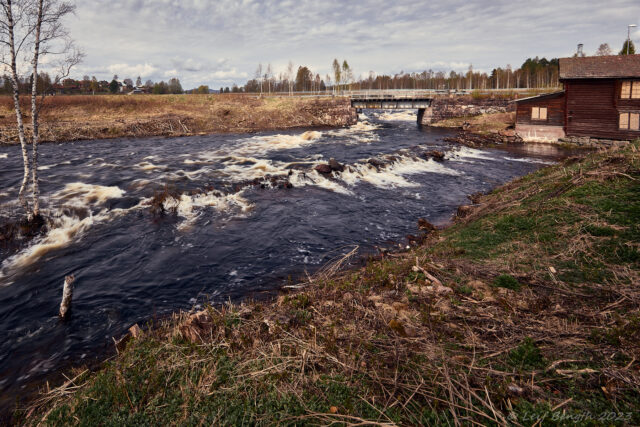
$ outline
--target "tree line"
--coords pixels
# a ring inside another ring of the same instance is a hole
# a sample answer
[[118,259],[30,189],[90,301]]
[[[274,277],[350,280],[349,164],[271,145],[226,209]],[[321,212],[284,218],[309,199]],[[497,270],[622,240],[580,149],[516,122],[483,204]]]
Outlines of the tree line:
[[[304,91],[323,91],[391,89],[473,90],[527,88],[541,89],[559,87],[559,58],[548,59],[537,57],[527,58],[520,67],[514,68],[509,64],[504,67],[497,67],[488,72],[475,71],[471,64],[466,71],[427,70],[407,73],[403,71],[396,74],[378,74],[372,71],[355,79],[352,69],[346,60],[334,59],[331,65],[331,73],[322,77],[306,66],[299,66],[294,74],[294,64],[290,61],[286,69],[280,72],[275,72],[270,64],[265,69],[260,63],[253,78],[241,87],[234,85],[230,92],[242,92],[260,93]],[[635,46],[631,40],[625,41],[618,55],[635,54]],[[593,55],[597,56],[614,55],[613,51],[607,43],[602,43]],[[583,53],[577,53],[573,56],[587,56]],[[220,92],[229,92],[227,88]]]
[[281,72],[273,72],[270,64],[265,69],[259,64],[254,77],[241,87],[233,86],[231,92],[266,93],[281,92],[362,90],[385,89],[492,89],[557,87],[559,83],[558,78],[558,59],[534,58],[527,59],[520,68],[514,69],[510,65],[493,69],[490,73],[475,71],[471,64],[465,72],[434,70],[430,69],[419,72],[389,74],[378,74],[372,71],[355,79],[353,70],[347,60],[334,59],[331,65],[331,73],[321,77],[319,73],[314,73],[308,66],[299,66],[294,74],[292,62]]
[[[167,81],[154,82],[150,79],[143,83],[141,77],[137,77],[136,82],[129,78],[120,81],[116,74],[111,81],[104,80],[98,81],[95,76],[91,77],[85,75],[81,80],[66,78],[56,81],[46,72],[39,72],[37,78],[36,85],[38,94],[86,94],[129,93],[135,90],[145,93],[162,94],[181,94],[185,92],[178,78],[172,78]],[[31,92],[33,79],[32,75],[17,77],[17,86],[20,94],[27,94]],[[13,89],[12,77],[7,74],[0,76],[0,94],[13,94]]]

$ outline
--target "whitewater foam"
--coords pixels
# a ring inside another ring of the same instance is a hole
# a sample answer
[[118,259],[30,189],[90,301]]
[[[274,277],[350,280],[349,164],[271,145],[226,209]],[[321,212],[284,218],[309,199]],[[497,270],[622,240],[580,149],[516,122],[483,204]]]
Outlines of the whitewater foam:
[[468,147],[463,146],[456,149],[452,150],[448,152],[444,157],[449,160],[460,161],[464,161],[468,159],[488,160],[495,161],[496,159],[487,155],[486,153],[481,150],[476,149]]
[[4,260],[0,266],[0,283],[5,285],[9,283],[2,283],[14,269],[30,265],[51,251],[65,247],[73,241],[79,239],[92,225],[109,220],[128,211],[140,207],[138,205],[129,209],[115,209],[109,210],[100,205],[110,199],[122,197],[126,192],[118,187],[110,187],[77,182],[67,184],[63,189],[53,194],[50,199],[57,202],[58,206],[52,210],[51,218],[46,234],[36,240],[28,247],[16,254]]
[[146,171],[150,171],[156,169],[163,169],[167,167],[165,166],[152,164],[152,163],[145,161],[144,161],[137,164],[135,165],[139,168]]
[[310,186],[308,185],[319,187],[334,192],[347,195],[353,195],[353,192],[344,187],[334,180],[329,179],[314,170],[304,172],[295,170],[289,178],[289,182],[295,187]]
[[245,214],[253,208],[253,204],[243,197],[244,189],[239,192],[232,194],[225,194],[215,191],[193,195],[182,194],[179,199],[170,198],[164,202],[165,209],[175,209],[178,216],[186,219],[177,228],[183,230],[189,229],[200,216],[204,214],[206,208],[212,208],[219,212],[234,216]]
[[427,160],[415,157],[407,156],[395,156],[394,160],[387,159],[388,164],[382,167],[378,168],[367,163],[359,163],[348,167],[336,177],[351,186],[355,185],[360,182],[365,182],[380,188],[411,187],[416,187],[420,185],[406,179],[405,176],[426,173],[433,173],[447,175],[460,175],[460,172],[451,169],[431,159]]
[[510,161],[539,164],[551,165],[556,163],[556,162],[533,158],[516,158],[505,156],[504,155],[503,159]]
[[285,150],[298,148],[312,144],[322,137],[322,133],[317,131],[307,131],[298,135],[285,135],[281,134],[264,136],[257,136],[244,140],[240,146],[236,147],[229,152],[230,155],[263,155],[271,151]]
[[417,116],[415,112],[411,110],[395,110],[393,111],[385,111],[377,115],[377,119],[385,121],[417,121]]

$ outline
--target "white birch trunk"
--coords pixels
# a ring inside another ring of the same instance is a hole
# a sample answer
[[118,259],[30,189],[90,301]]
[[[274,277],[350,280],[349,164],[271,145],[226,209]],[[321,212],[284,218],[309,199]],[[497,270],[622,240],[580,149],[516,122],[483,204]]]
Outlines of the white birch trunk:
[[32,61],[32,73],[33,77],[31,99],[32,121],[33,136],[32,137],[32,172],[33,194],[33,216],[39,216],[39,198],[38,161],[38,153],[39,131],[38,119],[37,98],[38,61],[39,60],[40,40],[43,12],[43,0],[38,0],[38,13],[35,31],[34,50],[34,55]]
[[23,178],[19,193],[19,199],[24,209],[28,219],[31,219],[32,215],[27,201],[25,197],[25,193],[29,178],[30,166],[29,156],[27,146],[24,130],[23,118],[20,105],[19,94],[19,82],[17,72],[16,56],[14,32],[14,23],[11,0],[7,0],[5,11],[7,16],[10,54],[11,56],[11,76],[13,92],[14,107],[16,114],[16,118],[17,122],[19,139],[21,146],[23,161]]

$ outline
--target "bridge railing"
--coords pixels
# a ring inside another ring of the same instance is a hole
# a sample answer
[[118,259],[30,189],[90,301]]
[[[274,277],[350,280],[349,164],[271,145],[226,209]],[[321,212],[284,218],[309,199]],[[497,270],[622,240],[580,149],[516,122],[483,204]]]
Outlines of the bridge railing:
[[381,90],[341,91],[340,95],[351,97],[353,99],[386,99],[421,98],[448,95],[471,95],[475,94],[486,95],[515,94],[513,93],[529,93],[533,91],[541,91],[543,92],[552,90],[553,89],[539,90],[527,88],[518,88],[516,89],[488,89],[484,90],[478,89],[444,89],[440,90],[432,89],[423,89],[417,90],[413,89]]
[[348,96],[352,99],[366,99],[373,100],[377,99],[382,100],[405,99],[412,98],[430,98],[439,95],[449,94],[449,91],[425,90],[395,90],[391,91],[379,90],[373,90],[369,91],[353,91],[343,92],[344,96]]

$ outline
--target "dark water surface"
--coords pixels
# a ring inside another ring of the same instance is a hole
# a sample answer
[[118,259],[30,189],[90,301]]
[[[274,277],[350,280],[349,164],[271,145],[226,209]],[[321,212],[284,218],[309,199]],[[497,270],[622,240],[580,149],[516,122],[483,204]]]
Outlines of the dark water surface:
[[[326,261],[359,245],[364,251],[393,242],[406,242],[405,235],[416,232],[416,219],[423,217],[434,223],[447,222],[458,205],[468,202],[467,195],[489,189],[555,161],[565,154],[550,146],[535,145],[481,150],[453,146],[440,140],[452,131],[416,127],[414,113],[367,113],[355,127],[337,130],[164,138],[106,140],[42,145],[41,150],[41,190],[46,211],[56,222],[47,234],[18,253],[0,252],[0,410],[6,410],[28,383],[32,384],[72,361],[88,360],[113,346],[111,336],[119,336],[131,325],[180,309],[188,309],[208,301],[218,302],[276,288],[288,279],[322,266]],[[17,210],[15,200],[21,177],[20,147],[0,147],[0,204],[4,213]],[[145,202],[166,184],[181,190],[207,189],[204,193],[175,200],[177,216],[154,217]],[[57,316],[64,275],[76,274],[72,319],[62,323]],[[289,174],[293,189],[245,187],[244,182],[270,174]],[[312,171],[314,165],[332,158],[351,166],[349,170],[328,179]],[[442,162],[417,158],[401,150],[417,146],[445,151],[448,159]],[[397,156],[393,165],[379,170],[366,164],[368,158],[392,153]]]

